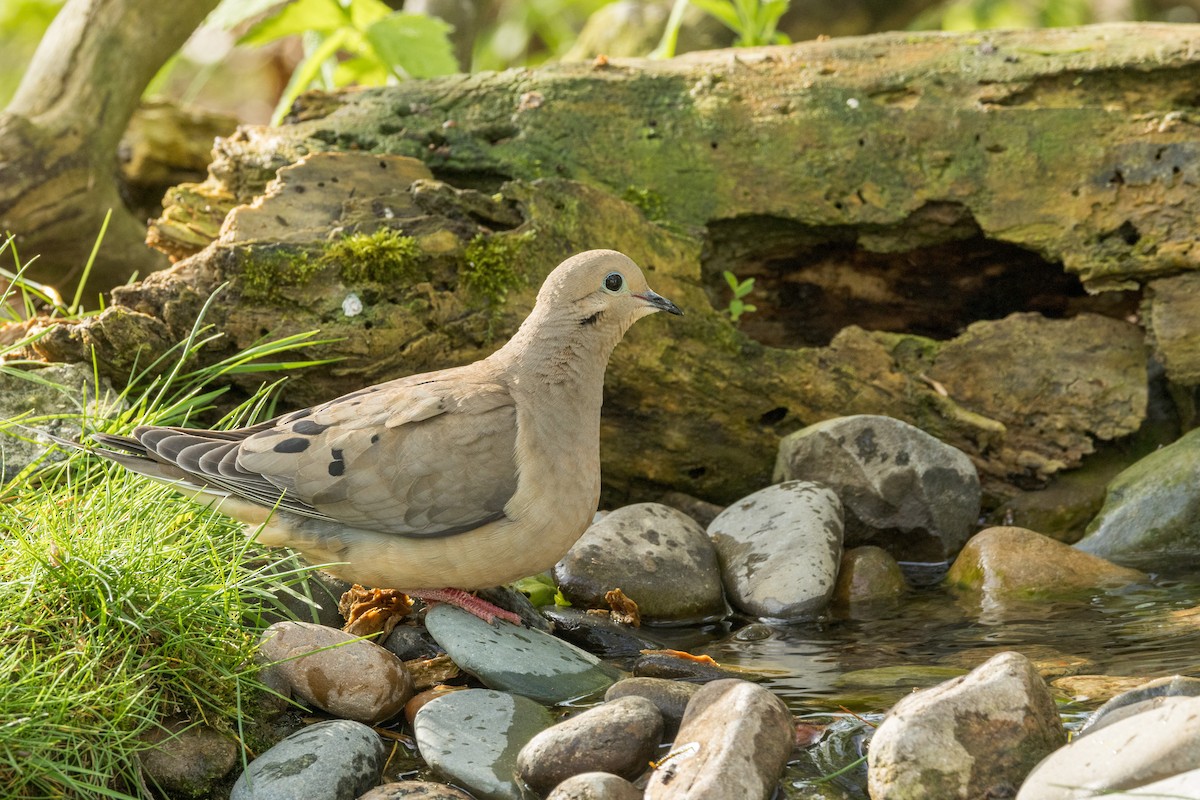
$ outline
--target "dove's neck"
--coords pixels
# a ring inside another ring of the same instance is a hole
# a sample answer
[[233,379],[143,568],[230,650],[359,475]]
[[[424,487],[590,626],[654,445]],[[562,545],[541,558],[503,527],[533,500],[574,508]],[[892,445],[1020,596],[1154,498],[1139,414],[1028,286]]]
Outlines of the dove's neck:
[[614,320],[599,319],[591,322],[584,322],[573,317],[541,313],[535,309],[512,338],[492,358],[499,362],[509,374],[540,388],[558,387],[574,394],[594,395],[598,406],[607,364],[614,349],[629,326],[620,324]]

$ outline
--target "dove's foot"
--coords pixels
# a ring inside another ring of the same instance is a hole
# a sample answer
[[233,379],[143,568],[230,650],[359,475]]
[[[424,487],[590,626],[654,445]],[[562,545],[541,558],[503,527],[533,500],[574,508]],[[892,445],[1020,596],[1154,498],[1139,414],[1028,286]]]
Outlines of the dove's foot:
[[404,590],[411,597],[419,598],[427,603],[443,602],[460,608],[490,624],[494,623],[497,618],[518,626],[523,624],[519,615],[499,607],[470,593],[459,589],[448,588],[437,590]]

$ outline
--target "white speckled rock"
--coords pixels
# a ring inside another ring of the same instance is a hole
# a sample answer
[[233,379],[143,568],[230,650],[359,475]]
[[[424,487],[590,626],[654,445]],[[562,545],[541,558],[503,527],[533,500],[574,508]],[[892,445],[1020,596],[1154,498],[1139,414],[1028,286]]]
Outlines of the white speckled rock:
[[932,562],[952,559],[975,528],[981,504],[981,487],[976,468],[964,453],[900,419],[874,415],[854,415],[822,421],[788,435],[780,443],[773,480],[807,480],[831,487],[843,503],[845,514],[845,546],[871,544],[883,547],[900,560]]
[[688,624],[721,619],[729,613],[722,591],[721,578],[716,555],[703,527],[681,511],[659,503],[638,503],[616,509],[591,526],[553,569],[554,579],[566,597],[577,607],[606,608],[605,593],[617,587],[637,604],[643,621],[664,624]]
[[810,619],[824,610],[832,595],[842,550],[842,508],[837,496],[828,488],[802,481],[789,481],[756,492],[731,505],[714,519],[708,530],[718,553],[726,591],[732,603],[743,612],[762,618],[785,620]]
[[358,639],[340,630],[310,623],[288,621],[272,624],[264,633],[258,656],[261,661],[271,664],[269,669],[282,678],[294,695],[335,716],[370,724],[386,721],[400,712],[414,691],[412,681],[402,662],[387,650],[369,641]]

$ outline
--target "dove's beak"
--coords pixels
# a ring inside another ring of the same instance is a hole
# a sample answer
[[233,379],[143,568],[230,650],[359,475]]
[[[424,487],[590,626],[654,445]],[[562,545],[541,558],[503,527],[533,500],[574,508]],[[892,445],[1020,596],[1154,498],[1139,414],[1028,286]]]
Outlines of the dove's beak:
[[643,300],[651,307],[656,310],[662,310],[672,314],[682,316],[683,314],[682,310],[671,301],[660,295],[648,289],[644,292],[633,296]]

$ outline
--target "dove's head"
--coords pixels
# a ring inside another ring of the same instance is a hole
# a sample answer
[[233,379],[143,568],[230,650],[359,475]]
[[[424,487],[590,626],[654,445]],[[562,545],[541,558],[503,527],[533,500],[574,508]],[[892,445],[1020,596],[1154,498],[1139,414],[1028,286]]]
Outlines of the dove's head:
[[651,290],[641,270],[634,261],[620,252],[609,250],[591,250],[574,256],[563,262],[550,273],[538,295],[537,304],[539,310],[549,310],[554,316],[569,315],[578,325],[618,329],[622,333],[637,319],[660,310],[679,315],[683,313],[674,303]]

